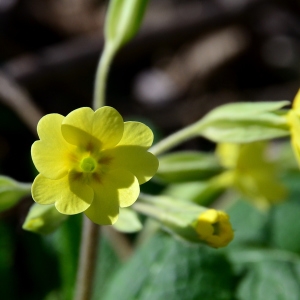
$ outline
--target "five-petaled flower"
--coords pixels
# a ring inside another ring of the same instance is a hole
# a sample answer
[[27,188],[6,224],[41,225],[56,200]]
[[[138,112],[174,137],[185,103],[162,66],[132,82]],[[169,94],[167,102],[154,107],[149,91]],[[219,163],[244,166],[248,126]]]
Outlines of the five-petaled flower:
[[32,186],[32,197],[39,204],[54,204],[60,213],[70,215],[83,212],[94,222],[98,224],[112,224],[118,219],[119,207],[127,207],[131,205],[137,200],[139,193],[139,185],[149,180],[156,173],[158,166],[158,160],[154,155],[147,151],[153,141],[153,132],[145,125],[138,122],[124,122],[121,116],[115,109],[106,106],[94,111],[87,107],[80,108],[73,111],[65,117],[59,114],[48,114],[39,121],[37,129],[40,140],[36,141],[32,146],[31,152],[33,161],[40,174],[36,177]]

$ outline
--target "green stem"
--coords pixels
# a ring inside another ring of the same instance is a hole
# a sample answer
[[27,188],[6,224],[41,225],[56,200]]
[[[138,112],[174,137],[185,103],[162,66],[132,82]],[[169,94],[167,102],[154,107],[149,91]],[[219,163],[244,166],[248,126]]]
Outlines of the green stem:
[[82,230],[81,245],[78,270],[77,273],[76,288],[74,300],[90,300],[92,295],[92,290],[93,286],[95,269],[97,256],[97,251],[99,239],[99,225],[95,224],[91,221],[84,215],[83,225]]
[[159,155],[162,154],[178,145],[198,135],[201,129],[200,125],[199,127],[199,122],[197,122],[178,131],[172,134],[166,138],[162,140],[149,149],[149,151],[155,155]]
[[105,99],[106,91],[107,79],[111,63],[116,51],[114,45],[109,43],[105,45],[105,46],[101,56],[99,62],[96,74],[94,93],[93,106],[94,110],[95,110],[105,105]]

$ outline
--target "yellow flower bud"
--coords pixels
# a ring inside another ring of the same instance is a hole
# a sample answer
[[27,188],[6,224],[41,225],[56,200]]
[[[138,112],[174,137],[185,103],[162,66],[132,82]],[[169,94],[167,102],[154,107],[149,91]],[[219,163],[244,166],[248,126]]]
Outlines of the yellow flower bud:
[[187,201],[182,201],[170,197],[162,196],[150,196],[141,194],[140,201],[134,204],[133,208],[139,212],[145,215],[153,218],[159,222],[165,230],[182,239],[194,243],[204,243],[215,248],[224,247],[233,239],[234,235],[228,215],[224,212],[206,208]]
[[205,241],[209,245],[212,247],[217,248],[226,246],[233,238],[234,234],[229,220],[229,216],[225,212],[219,211],[212,209],[210,209],[200,214],[195,225],[196,232],[197,232],[201,240]]

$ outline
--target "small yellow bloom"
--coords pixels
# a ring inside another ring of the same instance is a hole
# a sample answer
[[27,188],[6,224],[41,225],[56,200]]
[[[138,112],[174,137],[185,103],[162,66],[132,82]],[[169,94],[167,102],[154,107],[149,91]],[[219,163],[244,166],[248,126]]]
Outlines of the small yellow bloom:
[[290,128],[291,136],[291,143],[296,157],[299,165],[300,167],[300,90],[299,90],[294,99],[292,109],[290,109],[287,115],[287,121]]
[[224,247],[233,239],[234,235],[229,219],[229,216],[225,213],[221,211],[217,211],[213,209],[209,209],[199,215],[195,226],[198,234],[201,240],[205,241],[210,246],[215,248]]
[[232,186],[259,208],[263,210],[268,208],[272,204],[278,203],[284,200],[287,195],[287,191],[284,185],[278,180],[276,172],[276,165],[273,161],[268,161],[265,156],[267,143],[263,142],[254,142],[256,143],[242,144],[219,144],[217,148],[217,155],[219,156],[221,164],[228,169],[226,177]]
[[118,217],[119,207],[128,207],[135,202],[139,194],[139,185],[149,180],[155,173],[158,167],[158,161],[156,157],[147,151],[153,141],[153,132],[145,125],[138,122],[124,122],[120,114],[114,109],[110,107],[102,107],[94,112],[91,108],[83,107],[73,111],[65,117],[59,114],[50,114],[45,116],[39,121],[37,129],[40,140],[34,143],[31,150],[33,162],[40,173],[35,179],[32,186],[32,197],[39,204],[54,204],[60,213],[70,215],[83,212],[94,222],[98,224],[114,224]]

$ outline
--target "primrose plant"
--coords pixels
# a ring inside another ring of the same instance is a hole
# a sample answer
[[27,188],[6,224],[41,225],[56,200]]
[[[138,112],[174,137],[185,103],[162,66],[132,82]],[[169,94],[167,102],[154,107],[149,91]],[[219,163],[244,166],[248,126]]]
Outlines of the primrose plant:
[[[83,213],[84,218],[79,267],[75,291],[75,300],[91,299],[92,286],[96,256],[93,254],[98,242],[99,225],[113,225],[114,229],[126,232],[132,232],[149,226],[149,220],[155,220],[157,224],[173,236],[191,243],[198,243],[215,248],[225,247],[234,239],[234,233],[229,216],[225,211],[226,205],[215,201],[229,189],[234,189],[261,209],[265,210],[271,205],[284,199],[286,192],[285,187],[274,176],[274,163],[266,161],[263,154],[266,148],[264,141],[291,135],[292,145],[297,159],[300,164],[300,91],[296,96],[292,110],[285,109],[290,101],[245,103],[232,103],[215,108],[200,120],[174,133],[152,146],[153,134],[150,128],[142,123],[134,121],[125,122],[116,109],[105,105],[105,88],[110,65],[117,51],[134,37],[140,27],[147,5],[147,1],[133,0],[110,0],[105,26],[105,45],[96,74],[93,108],[83,107],[76,109],[65,116],[55,113],[43,116],[37,126],[38,140],[32,145],[31,152],[34,164],[39,173],[32,184],[24,185],[2,175],[0,182],[1,193],[7,193],[7,200],[2,210],[10,208],[31,191],[34,202],[23,225],[23,229],[42,234],[49,234],[58,228],[71,215]],[[187,140],[201,136],[217,143],[216,153],[186,152],[167,153],[174,148]],[[170,185],[174,189],[158,195],[140,193],[140,185],[154,177]],[[187,182],[192,182],[197,191],[193,196],[182,199],[180,191]],[[142,224],[138,218],[138,213],[148,220]],[[204,187],[198,182],[199,178],[206,183]]]

